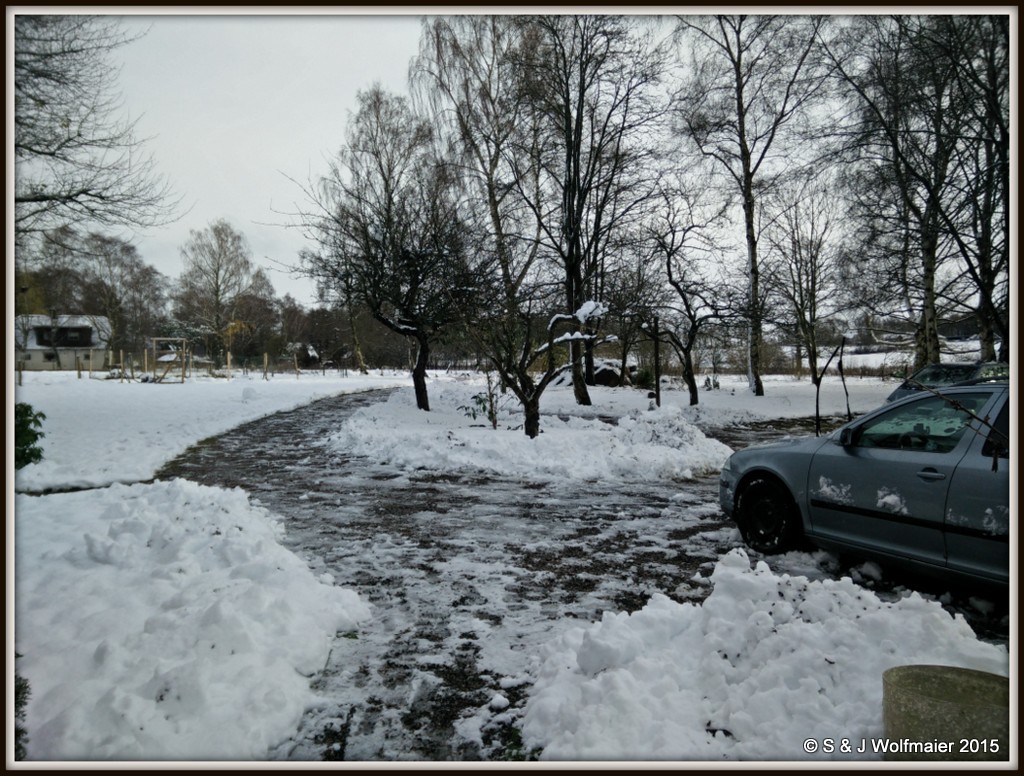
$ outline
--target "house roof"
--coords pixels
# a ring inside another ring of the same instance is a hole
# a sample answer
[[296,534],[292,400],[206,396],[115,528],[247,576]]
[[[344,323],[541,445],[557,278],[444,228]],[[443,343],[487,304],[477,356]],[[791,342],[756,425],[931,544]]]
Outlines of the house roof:
[[110,336],[110,324],[108,318],[104,316],[84,315],[58,315],[55,319],[48,315],[33,314],[16,316],[14,323],[15,346],[24,350],[33,349],[49,349],[49,346],[39,345],[34,331],[38,328],[89,328],[93,331],[95,341],[92,346],[101,348],[106,346]]

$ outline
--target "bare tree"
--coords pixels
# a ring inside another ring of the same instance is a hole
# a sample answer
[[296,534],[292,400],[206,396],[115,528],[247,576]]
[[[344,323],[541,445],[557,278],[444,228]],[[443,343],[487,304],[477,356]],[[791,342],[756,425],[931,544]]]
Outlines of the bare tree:
[[825,78],[814,57],[816,38],[822,19],[810,16],[718,16],[680,16],[678,25],[692,43],[693,60],[690,75],[679,91],[678,106],[685,136],[726,175],[741,197],[747,258],[749,342],[748,370],[751,390],[760,397],[764,392],[761,376],[763,325],[761,273],[757,231],[759,198],[780,171],[779,159],[786,159],[791,166],[799,156],[795,148],[787,143],[787,136],[821,91]]
[[843,205],[833,193],[839,188],[834,180],[813,178],[781,187],[771,194],[771,208],[776,213],[763,231],[767,249],[765,259],[767,290],[779,298],[807,355],[812,381],[817,385],[820,379],[818,367],[818,353],[823,322],[838,309],[840,301],[843,248],[841,241],[841,210]]
[[853,137],[862,162],[862,178],[882,184],[896,195],[863,210],[878,234],[890,234],[903,247],[904,269],[895,276],[908,284],[902,295],[913,300],[916,317],[916,365],[939,361],[939,301],[946,296],[954,307],[970,305],[963,293],[953,292],[962,273],[970,277],[988,353],[994,351],[993,334],[999,334],[1009,355],[1008,280],[1009,67],[1007,26],[998,18],[919,16],[864,17],[858,23],[857,47],[840,37],[826,43],[837,74],[858,107]]
[[[531,112],[538,118],[539,135],[529,138],[530,148],[541,150],[538,187],[519,189],[540,224],[543,248],[560,266],[567,313],[575,313],[590,299],[600,299],[602,273],[617,234],[630,222],[639,218],[654,189],[655,152],[649,141],[651,132],[663,114],[657,88],[666,66],[660,48],[629,19],[615,16],[568,15],[524,17],[522,21],[529,44],[523,49],[522,65]],[[587,375],[592,383],[592,365],[585,371],[583,356],[595,338],[588,336],[570,340],[570,358],[577,403],[590,404]],[[533,181],[529,175],[514,175],[514,184]],[[520,158],[534,159],[524,152]]]
[[[518,194],[522,189],[536,189],[539,178],[539,146],[536,119],[528,110],[521,71],[523,28],[512,16],[461,16],[434,18],[425,22],[420,54],[412,68],[413,82],[430,108],[461,167],[471,206],[478,211],[472,249],[483,257],[475,283],[481,316],[463,320],[463,328],[523,407],[525,433],[532,438],[539,434],[539,401],[545,389],[556,377],[555,351],[545,324],[559,307],[552,297],[552,284],[538,269],[540,222]],[[533,370],[542,356],[545,367],[539,378]]]
[[1000,339],[999,360],[1008,361],[1010,348],[1009,307],[1010,225],[1010,132],[1009,128],[1010,62],[1009,17],[991,15],[965,16],[941,17],[937,46],[954,65],[957,89],[962,97],[960,104],[968,115],[968,127],[956,149],[953,161],[959,188],[956,207],[943,209],[944,219],[977,292],[973,311],[977,317],[983,358],[989,360],[997,358],[995,340]]
[[133,122],[123,119],[115,89],[117,72],[108,59],[113,51],[135,40],[121,32],[116,19],[83,15],[17,15],[14,20],[14,80],[15,236],[20,246],[28,236],[64,225],[145,227],[170,222],[177,207],[167,180],[158,174],[153,159],[145,154]]
[[663,207],[649,229],[654,255],[661,263],[668,285],[674,293],[661,309],[662,327],[683,365],[683,378],[688,388],[690,404],[695,406],[699,401],[693,355],[702,333],[709,325],[733,317],[742,306],[732,290],[733,283],[722,282],[720,257],[723,252],[712,237],[726,216],[730,203],[711,205],[703,198],[707,188],[692,180],[689,186],[676,185],[662,190]]
[[651,240],[639,229],[632,229],[620,251],[620,259],[607,275],[602,296],[607,305],[606,329],[614,335],[619,359],[620,385],[627,384],[629,377],[629,357],[651,336],[654,317],[665,310],[670,300],[669,290],[665,284],[664,269],[652,254]]
[[79,256],[83,267],[84,281],[83,295],[85,299],[82,310],[107,317],[110,325],[110,347],[114,350],[138,350],[144,347],[146,337],[155,335],[154,328],[164,311],[166,288],[166,277],[143,262],[135,246],[119,238],[92,232],[84,238]]
[[131,270],[120,301],[120,309],[125,321],[125,333],[126,347],[135,352],[145,347],[147,339],[163,333],[168,322],[167,314],[169,279],[152,266],[143,263]]
[[306,254],[308,273],[336,292],[348,289],[356,300],[366,305],[378,322],[394,332],[415,341],[417,349],[412,375],[418,408],[430,410],[425,377],[432,346],[444,329],[465,314],[473,280],[464,246],[466,232],[460,199],[461,185],[455,169],[436,153],[430,125],[414,114],[406,99],[375,87],[359,94],[359,108],[349,125],[347,142],[316,191],[306,191],[314,210],[302,216],[308,234],[319,243],[319,251]]
[[83,306],[82,292],[85,279],[84,274],[85,266],[81,259],[81,237],[78,231],[68,225],[43,233],[33,243],[32,250],[22,253],[20,265],[32,271],[35,286],[42,288],[42,303],[37,313],[57,311],[64,314],[81,313]]
[[254,271],[250,249],[244,236],[224,220],[218,220],[202,230],[191,230],[189,240],[180,248],[184,266],[176,296],[176,316],[181,323],[203,341],[211,357],[218,360],[228,351],[229,325],[236,319],[236,305],[241,295],[250,289]]

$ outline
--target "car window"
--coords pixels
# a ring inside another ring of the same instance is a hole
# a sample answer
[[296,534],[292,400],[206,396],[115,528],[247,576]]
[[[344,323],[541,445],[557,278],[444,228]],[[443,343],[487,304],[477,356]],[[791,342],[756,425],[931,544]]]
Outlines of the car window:
[[991,393],[972,393],[968,395],[959,394],[953,399],[935,396],[895,408],[866,422],[858,429],[855,442],[858,447],[898,449],[945,453],[955,448],[972,418],[972,413],[977,413],[989,400]]
[[1005,363],[993,363],[991,364],[986,364],[980,367],[977,374],[977,378],[1009,378],[1009,365]]
[[982,450],[982,456],[987,457],[997,456],[1003,458],[1009,458],[1009,403],[1006,403],[994,422]]
[[922,368],[909,379],[913,383],[919,383],[929,386],[935,386],[948,385],[970,379],[974,374],[976,367],[969,365],[936,364]]

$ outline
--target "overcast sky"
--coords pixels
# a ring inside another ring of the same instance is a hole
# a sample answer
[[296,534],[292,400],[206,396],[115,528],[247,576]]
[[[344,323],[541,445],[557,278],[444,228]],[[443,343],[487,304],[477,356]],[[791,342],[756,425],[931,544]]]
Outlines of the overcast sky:
[[327,170],[325,158],[341,146],[349,112],[354,109],[356,93],[378,81],[388,90],[406,93],[409,62],[417,54],[421,17],[410,15],[196,15],[196,8],[189,15],[123,16],[126,31],[146,30],[145,36],[120,50],[123,103],[158,166],[181,196],[185,215],[173,225],[137,234],[134,239],[144,261],[176,280],[183,268],[179,250],[192,230],[200,230],[221,217],[247,237],[256,263],[265,267],[279,297],[288,292],[307,307],[314,302],[312,283],[291,278],[279,265],[294,265],[298,251],[308,244],[297,231],[279,226],[289,218],[274,211],[292,212],[303,200],[302,192],[289,178],[304,182]]

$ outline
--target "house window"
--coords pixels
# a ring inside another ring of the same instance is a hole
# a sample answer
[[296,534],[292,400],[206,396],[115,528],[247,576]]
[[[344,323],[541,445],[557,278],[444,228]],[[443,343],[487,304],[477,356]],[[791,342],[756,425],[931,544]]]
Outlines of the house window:
[[87,326],[79,327],[65,327],[57,328],[55,333],[53,327],[35,327],[37,343],[44,347],[54,347],[54,332],[56,336],[56,347],[66,347],[75,348],[88,347],[92,345],[92,328]]

